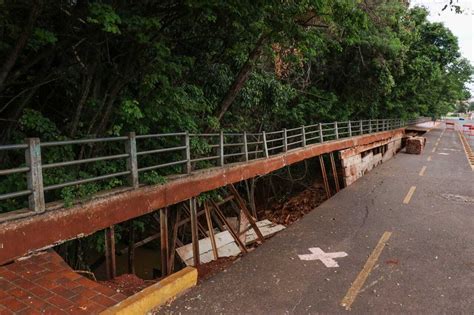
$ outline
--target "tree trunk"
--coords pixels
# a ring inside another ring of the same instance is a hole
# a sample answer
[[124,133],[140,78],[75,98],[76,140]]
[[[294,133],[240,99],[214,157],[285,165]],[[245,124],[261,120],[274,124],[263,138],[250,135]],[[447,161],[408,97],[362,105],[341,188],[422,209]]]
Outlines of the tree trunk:
[[222,121],[221,120],[230,107],[241,90],[248,79],[254,67],[256,61],[261,54],[262,47],[265,39],[265,35],[261,35],[258,40],[254,48],[250,53],[245,63],[240,70],[237,76],[219,105],[220,110],[217,116],[218,121]]
[[6,59],[0,70],[0,91],[3,91],[4,83],[9,73],[14,66],[17,60],[23,49],[26,45],[31,33],[37,18],[41,10],[41,1],[39,0],[33,1],[33,2],[29,17],[26,25],[23,31],[17,41],[14,48]]

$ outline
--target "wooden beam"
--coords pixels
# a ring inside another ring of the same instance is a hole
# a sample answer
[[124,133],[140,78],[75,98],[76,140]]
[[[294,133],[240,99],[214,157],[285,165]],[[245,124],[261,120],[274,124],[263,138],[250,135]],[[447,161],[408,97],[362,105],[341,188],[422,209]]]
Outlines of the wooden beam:
[[218,257],[218,252],[215,238],[214,233],[211,215],[210,214],[210,210],[207,202],[204,203],[204,207],[207,223],[208,227],[208,231],[209,237],[211,241],[211,244],[213,252],[214,260],[216,260],[220,257]]
[[264,238],[256,223],[255,219],[250,215],[250,212],[247,207],[244,201],[235,188],[233,184],[228,185],[228,186],[231,192],[235,197],[242,211],[246,217],[250,225],[251,225],[255,232],[259,241],[263,243],[264,242]]
[[320,154],[319,159],[323,180],[324,186],[327,197],[328,200],[331,196],[330,190],[328,182],[326,170],[324,160],[322,154],[321,156]]
[[168,244],[169,246],[168,239],[168,208],[166,207],[167,208],[160,209],[160,226],[161,248],[161,253],[160,257],[161,263],[161,272],[162,277],[166,275],[168,275],[168,267],[169,251]]
[[196,197],[192,197],[189,201],[189,205],[191,220],[192,243],[193,252],[194,266],[196,267],[200,265],[199,239],[198,232],[197,211]]
[[338,180],[337,170],[336,166],[333,152],[331,152],[330,155],[331,164],[333,177],[335,185],[336,191],[337,192],[341,191],[340,190],[339,179]]
[[116,271],[115,248],[115,242],[114,227],[113,225],[105,229],[105,246],[106,268],[106,275],[108,279],[114,279],[116,275]]
[[129,223],[129,228],[128,249],[128,272],[131,274],[135,274],[134,253],[135,255],[135,230],[133,225],[133,221],[132,219]]
[[243,242],[239,239],[238,235],[232,228],[217,204],[212,200],[211,199],[211,204],[212,204],[219,218],[226,226],[228,231],[229,231],[241,250],[245,253],[249,252],[248,251]]
[[171,246],[169,257],[168,270],[168,274],[172,274],[174,270],[175,256],[175,252],[179,227],[179,223],[181,215],[181,210],[182,209],[178,208],[177,211],[175,223],[173,229],[173,233],[172,237]]

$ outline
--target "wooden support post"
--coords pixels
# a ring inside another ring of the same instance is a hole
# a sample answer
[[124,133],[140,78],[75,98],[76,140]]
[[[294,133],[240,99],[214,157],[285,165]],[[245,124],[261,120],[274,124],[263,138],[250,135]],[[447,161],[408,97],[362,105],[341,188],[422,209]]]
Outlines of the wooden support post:
[[302,126],[301,129],[301,135],[302,143],[302,147],[306,147],[306,137],[305,126]]
[[319,131],[320,143],[323,143],[324,141],[324,137],[322,125],[323,124],[319,123]]
[[219,166],[224,166],[225,162],[225,158],[224,141],[224,135],[223,131],[220,132],[219,143]]
[[208,229],[209,238],[210,238],[213,252],[214,260],[216,260],[220,257],[218,257],[218,253],[214,232],[209,206],[207,202],[205,202],[204,205],[205,212]]
[[168,266],[169,253],[168,248],[169,244],[168,239],[168,208],[163,208],[165,209],[160,209],[160,230],[161,252],[161,257],[160,255],[161,263],[161,272],[162,277],[168,274]]
[[244,132],[243,135],[243,148],[244,158],[246,162],[249,160],[248,150],[247,137],[247,132]]
[[336,190],[336,192],[338,192],[340,191],[340,187],[338,178],[336,166],[333,152],[331,152],[330,155],[331,164],[334,181]]
[[169,256],[168,267],[168,274],[172,274],[174,270],[175,256],[175,252],[179,227],[179,225],[181,214],[181,209],[179,208],[178,207],[176,216],[176,220],[174,224],[171,245]]
[[191,217],[191,224],[192,242],[193,254],[194,266],[196,267],[200,265],[199,239],[198,232],[197,208],[197,206],[196,199],[197,198],[193,197],[189,200],[189,205]]
[[135,132],[130,132],[127,139],[126,144],[125,150],[128,155],[127,160],[127,169],[130,173],[128,176],[129,185],[135,189],[139,187],[138,163],[137,159],[137,155],[136,136]]
[[133,221],[132,219],[129,223],[129,228],[128,249],[128,273],[133,274],[135,274],[134,253],[135,253],[135,230],[133,225]]
[[32,192],[29,196],[29,209],[34,211],[40,213],[45,211],[45,204],[44,193],[42,169],[40,138],[29,138],[25,140],[27,141],[28,148],[25,152],[25,156],[26,164],[29,168],[27,175],[27,181],[28,189]]
[[116,276],[116,270],[115,247],[115,242],[114,227],[113,225],[105,229],[105,247],[106,269],[106,275],[108,279],[114,279]]
[[[199,232],[205,237],[207,236],[206,231],[206,230],[198,221],[197,224],[198,228],[198,232]],[[188,215],[190,217],[191,217],[191,213],[189,208],[184,204],[183,203],[183,207],[185,211]],[[204,213],[204,211],[200,211],[199,213],[198,211],[196,216],[198,217]],[[183,222],[184,223],[190,220],[184,219]]]
[[267,142],[266,135],[265,131],[262,132],[263,144],[263,149],[265,158],[268,158],[269,157],[268,144]]
[[264,243],[264,237],[258,227],[255,220],[251,215],[244,201],[238,192],[232,184],[228,185],[228,186],[232,194],[233,194],[245,216],[246,216],[250,224],[254,230],[260,242]]
[[328,182],[326,170],[323,157],[324,156],[320,155],[319,158],[321,170],[322,175],[324,184],[325,191],[328,199],[331,197],[330,190]]
[[190,142],[190,137],[188,132],[186,132],[183,139],[183,144],[185,147],[185,151],[183,152],[183,156],[186,162],[183,166],[183,173],[188,174],[190,174],[192,171],[191,157]]
[[211,199],[211,203],[213,206],[215,211],[219,218],[227,228],[227,229],[230,233],[241,250],[245,253],[249,252],[248,251],[243,242],[239,239],[238,235],[232,228],[217,204],[212,200]]

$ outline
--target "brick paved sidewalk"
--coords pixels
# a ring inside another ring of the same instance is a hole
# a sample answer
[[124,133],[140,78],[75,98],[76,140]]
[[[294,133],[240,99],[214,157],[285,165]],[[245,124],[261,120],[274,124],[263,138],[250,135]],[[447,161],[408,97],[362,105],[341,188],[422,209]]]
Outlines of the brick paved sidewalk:
[[58,254],[51,250],[22,260],[0,267],[0,314],[92,314],[97,313],[123,300],[126,296],[100,284],[86,278],[73,271]]

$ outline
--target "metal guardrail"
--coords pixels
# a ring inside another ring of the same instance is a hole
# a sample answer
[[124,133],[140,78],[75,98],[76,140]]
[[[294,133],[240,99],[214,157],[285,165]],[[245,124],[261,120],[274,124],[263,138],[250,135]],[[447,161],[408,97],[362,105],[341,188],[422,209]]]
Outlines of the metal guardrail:
[[[24,144],[6,145],[0,145],[0,151],[11,150],[25,150],[25,166],[16,168],[0,170],[0,176],[21,173],[27,173],[27,189],[8,193],[0,194],[0,201],[23,196],[28,196],[31,214],[45,211],[45,192],[72,186],[123,176],[128,176],[129,185],[133,188],[139,188],[139,173],[175,166],[182,166],[181,174],[189,174],[194,170],[198,169],[198,163],[206,161],[216,163],[212,166],[223,166],[230,163],[241,162],[262,158],[319,143],[334,140],[400,128],[409,125],[426,121],[426,119],[407,121],[396,119],[385,119],[383,120],[368,120],[322,123],[277,131],[256,133],[225,133],[191,134],[187,132],[159,134],[137,135],[133,132],[121,137],[115,137],[47,142],[41,143],[38,138],[27,138]],[[42,164],[42,148],[81,144],[102,143],[107,142],[124,142],[124,153],[83,159]],[[126,161],[126,169],[118,172],[56,184],[46,185],[43,180],[43,170],[52,169],[82,164],[121,159]],[[182,158],[175,161],[147,166],[140,166],[139,157],[153,155],[158,155],[170,152],[181,152]],[[145,140],[154,141],[166,138],[180,139],[181,145],[142,151],[137,150],[137,141]],[[207,145],[208,153],[203,156],[192,151],[191,140],[204,141]]]

